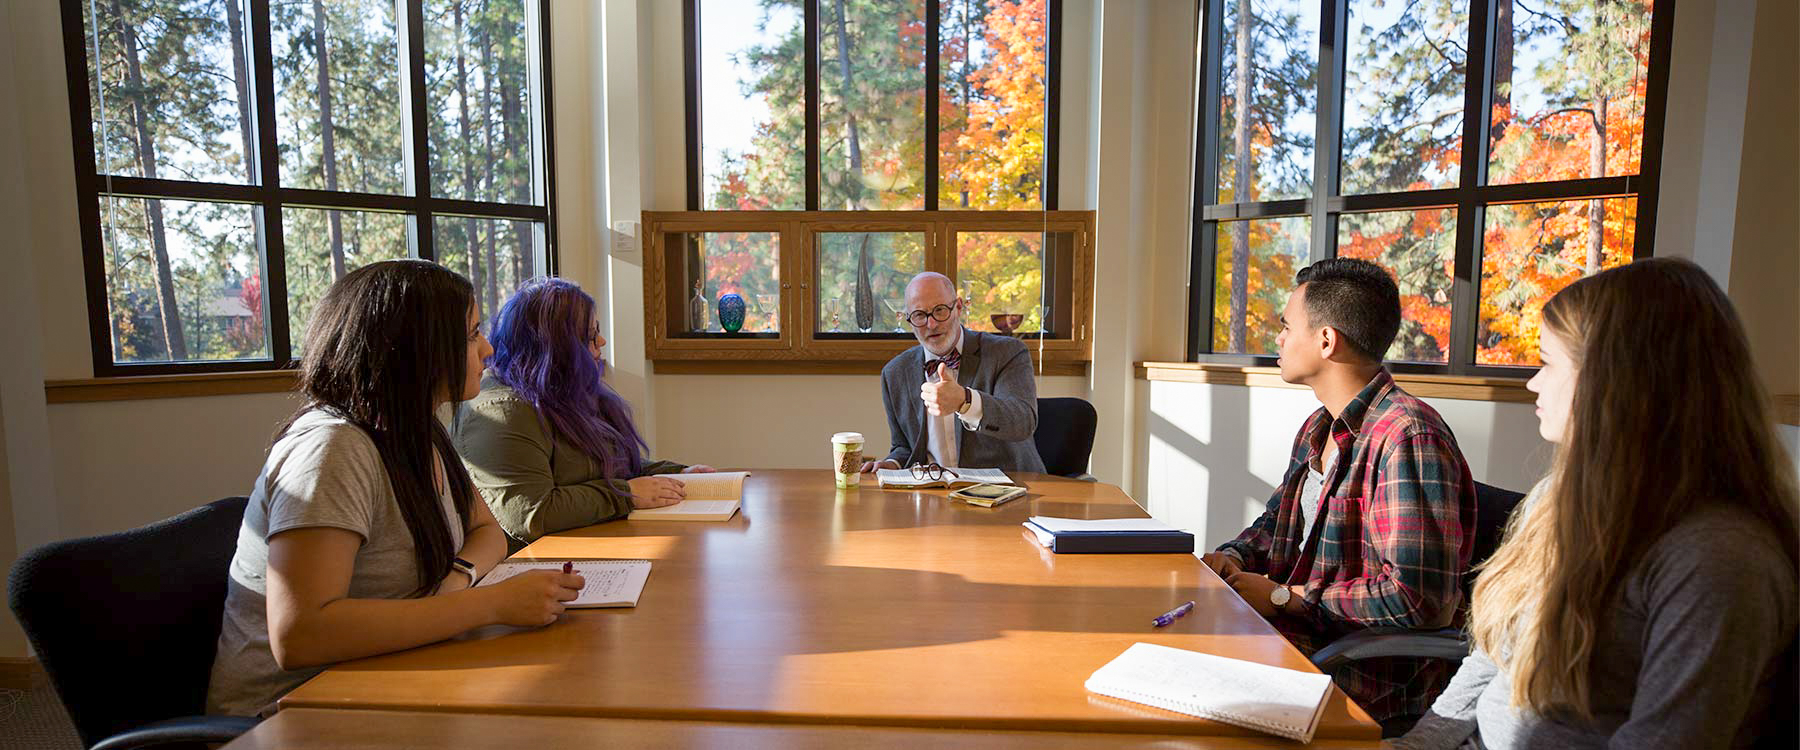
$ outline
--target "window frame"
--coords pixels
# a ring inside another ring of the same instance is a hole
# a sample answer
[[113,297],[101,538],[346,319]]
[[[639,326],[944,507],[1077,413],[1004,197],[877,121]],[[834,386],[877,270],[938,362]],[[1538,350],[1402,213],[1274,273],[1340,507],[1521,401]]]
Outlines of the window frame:
[[[433,219],[440,215],[480,219],[530,221],[543,224],[543,274],[553,276],[557,267],[552,82],[549,0],[524,0],[528,41],[535,38],[537,55],[528,54],[528,73],[538,86],[527,91],[537,124],[530,136],[541,143],[532,178],[542,183],[543,205],[468,200],[433,196],[429,133],[430,123],[426,71],[424,0],[403,0],[405,17],[397,30],[405,67],[400,76],[408,115],[404,151],[412,195],[390,195],[282,187],[269,0],[243,0],[254,126],[257,184],[233,184],[101,174],[98,170],[89,92],[87,32],[81,0],[61,0],[61,10],[91,350],[95,377],[107,377],[288,370],[297,366],[289,320],[283,208],[395,212],[409,219],[409,257],[437,260]],[[106,197],[158,200],[194,200],[251,205],[262,211],[263,235],[257,238],[265,275],[265,314],[270,356],[264,360],[240,360],[122,363],[113,361],[100,200]]]
[[1277,356],[1212,352],[1214,294],[1218,259],[1217,225],[1226,220],[1295,217],[1310,218],[1309,263],[1337,256],[1339,214],[1391,210],[1454,209],[1457,224],[1452,268],[1451,325],[1446,364],[1386,360],[1383,365],[1395,372],[1498,377],[1528,377],[1537,367],[1476,364],[1482,240],[1488,206],[1579,199],[1635,198],[1637,202],[1632,261],[1653,257],[1674,13],[1674,0],[1653,0],[1639,174],[1530,183],[1486,184],[1489,153],[1488,127],[1493,93],[1492,55],[1495,5],[1491,0],[1470,0],[1459,177],[1455,187],[1406,192],[1345,195],[1339,193],[1343,124],[1349,0],[1321,0],[1312,185],[1309,197],[1233,204],[1217,203],[1219,158],[1215,153],[1220,117],[1224,0],[1197,0],[1199,49],[1193,172],[1186,360],[1192,362],[1253,366],[1274,366]]
[[[878,336],[819,339],[815,292],[819,233],[853,231],[925,233],[924,269],[957,278],[955,238],[960,232],[1021,231],[1069,234],[1068,281],[1071,331],[1043,338],[1029,333],[1015,334],[1026,343],[1034,360],[1063,374],[1084,372],[1092,357],[1092,336],[1095,211],[967,211],[869,210],[865,211],[647,211],[643,212],[646,358],[671,372],[706,363],[774,367],[776,371],[811,372],[875,372],[894,356],[918,344],[914,336]],[[698,338],[671,336],[670,322],[686,299],[673,279],[677,249],[670,248],[670,237],[686,232],[768,232],[780,235],[781,329],[776,337],[758,338],[712,334]],[[892,320],[878,310],[877,321]],[[734,371],[762,371],[752,366]]]
[[[701,96],[700,26],[701,0],[682,0],[686,151],[686,206],[688,211],[727,212],[703,207],[704,170],[701,139],[703,116]],[[1058,210],[1062,0],[1046,0],[1045,141],[1044,172],[1040,209],[982,209],[986,212],[1021,213]],[[806,0],[802,22],[805,41],[804,82],[806,113],[804,211],[821,211],[820,78],[820,0]],[[925,0],[924,140],[919,145],[925,155],[923,208],[908,211],[938,211],[941,150],[935,148],[941,120],[935,95],[942,75],[941,64],[942,41],[940,35],[942,0]]]

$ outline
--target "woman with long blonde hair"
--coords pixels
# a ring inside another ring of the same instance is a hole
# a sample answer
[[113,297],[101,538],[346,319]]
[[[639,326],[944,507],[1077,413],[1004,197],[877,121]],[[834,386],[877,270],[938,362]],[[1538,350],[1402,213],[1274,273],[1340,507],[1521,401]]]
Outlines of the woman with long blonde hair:
[[1472,597],[1470,626],[1475,648],[1428,714],[1393,748],[1525,747],[1718,748],[1750,746],[1793,705],[1774,705],[1772,698],[1792,695],[1796,621],[1797,501],[1794,469],[1777,440],[1769,399],[1757,379],[1741,324],[1724,293],[1699,267],[1687,261],[1655,258],[1607,271],[1570,285],[1543,307],[1542,368],[1527,385],[1536,395],[1541,435],[1556,446],[1552,470],[1517,510],[1501,547],[1482,568]]

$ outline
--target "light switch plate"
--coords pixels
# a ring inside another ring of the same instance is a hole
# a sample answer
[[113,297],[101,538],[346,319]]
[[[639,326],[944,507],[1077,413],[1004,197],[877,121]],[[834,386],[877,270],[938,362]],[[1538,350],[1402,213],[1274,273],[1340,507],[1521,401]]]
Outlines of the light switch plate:
[[639,223],[634,221],[617,221],[612,224],[612,248],[611,253],[614,257],[624,259],[636,259],[639,250],[638,233]]

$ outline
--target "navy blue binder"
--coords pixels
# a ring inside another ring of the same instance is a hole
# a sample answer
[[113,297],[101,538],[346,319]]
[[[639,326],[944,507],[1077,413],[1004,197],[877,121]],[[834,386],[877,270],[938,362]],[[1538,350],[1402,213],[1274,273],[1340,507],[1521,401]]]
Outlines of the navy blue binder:
[[1052,538],[1048,548],[1059,554],[1106,553],[1162,553],[1191,554],[1195,548],[1194,536],[1190,533],[1176,530],[1162,531],[1064,531],[1052,532],[1033,525],[1034,533]]

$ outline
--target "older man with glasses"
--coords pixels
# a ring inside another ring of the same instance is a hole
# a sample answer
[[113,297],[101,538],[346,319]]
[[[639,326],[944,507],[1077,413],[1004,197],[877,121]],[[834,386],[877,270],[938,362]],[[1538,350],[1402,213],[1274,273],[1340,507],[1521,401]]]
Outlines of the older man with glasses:
[[883,460],[865,462],[862,471],[928,465],[1042,472],[1045,468],[1032,440],[1037,423],[1036,386],[1028,349],[1016,338],[969,330],[962,325],[966,306],[948,277],[932,271],[916,275],[907,286],[901,320],[910,325],[920,345],[899,354],[882,369],[882,392],[892,439],[892,450]]

